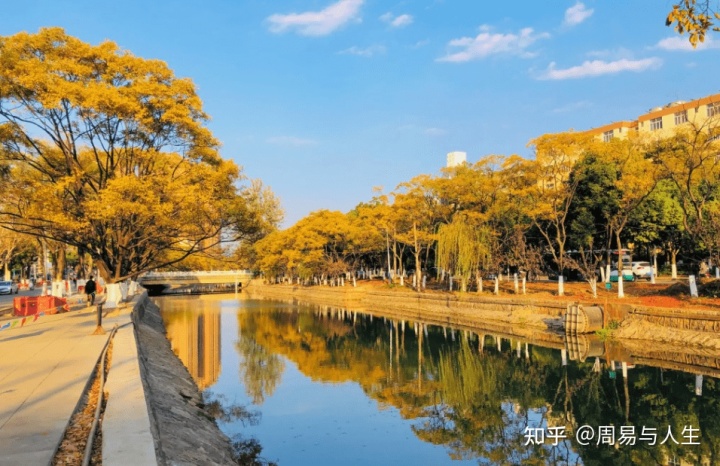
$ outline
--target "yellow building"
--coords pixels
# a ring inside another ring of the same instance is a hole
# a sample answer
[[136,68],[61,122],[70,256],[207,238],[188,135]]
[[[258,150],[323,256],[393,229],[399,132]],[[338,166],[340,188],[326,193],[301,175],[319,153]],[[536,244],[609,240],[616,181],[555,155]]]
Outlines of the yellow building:
[[631,131],[654,135],[661,138],[671,135],[677,127],[688,124],[694,124],[700,126],[706,123],[708,119],[712,118],[720,123],[720,94],[715,94],[688,102],[680,101],[671,103],[661,107],[657,107],[642,115],[638,116],[637,120],[617,122],[589,130],[588,133],[592,134],[606,143],[613,138],[624,138]]

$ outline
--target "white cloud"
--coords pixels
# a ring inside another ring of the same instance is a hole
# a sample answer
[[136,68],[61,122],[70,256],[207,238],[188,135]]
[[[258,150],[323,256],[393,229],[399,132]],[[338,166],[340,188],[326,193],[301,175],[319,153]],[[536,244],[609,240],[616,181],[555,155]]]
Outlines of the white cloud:
[[429,127],[424,129],[424,133],[428,136],[433,137],[438,137],[443,136],[447,134],[447,132],[445,129],[434,127]]
[[383,46],[379,45],[375,45],[365,48],[361,48],[354,46],[344,50],[337,53],[344,54],[355,55],[365,57],[371,57],[375,55],[384,53],[387,49]]
[[574,26],[580,24],[588,18],[594,13],[594,9],[587,9],[583,3],[579,2],[573,6],[567,9],[565,13],[564,24],[568,26]]
[[277,136],[275,137],[271,137],[267,139],[267,143],[275,145],[287,146],[300,147],[304,147],[317,145],[316,141],[309,139],[300,138],[292,136]]
[[359,20],[359,11],[365,0],[341,0],[330,5],[321,11],[285,14],[274,14],[267,18],[270,23],[270,30],[275,33],[280,33],[290,30],[295,30],[299,34],[309,36],[323,36],[331,33],[348,22],[355,19]]
[[606,62],[601,60],[585,61],[581,65],[565,69],[556,69],[556,65],[553,61],[546,71],[541,74],[537,79],[546,80],[558,80],[573,79],[619,73],[627,71],[638,72],[644,71],[650,69],[658,68],[663,62],[657,58],[647,58],[649,59],[635,60],[623,59],[610,62]]
[[449,42],[448,46],[462,48],[459,52],[449,54],[443,57],[437,59],[437,61],[458,63],[481,59],[493,54],[502,54],[519,55],[524,57],[528,57],[533,55],[526,49],[538,40],[550,37],[549,33],[541,33],[535,34],[532,28],[524,28],[517,34],[497,34],[491,33],[489,26],[482,26],[480,34],[473,38],[469,37],[464,37],[459,39],[455,39]]
[[388,12],[380,16],[380,20],[387,23],[393,27],[397,28],[407,26],[413,22],[413,17],[407,14],[403,14],[395,17],[392,13]]
[[681,36],[674,36],[660,40],[654,47],[668,51],[697,51],[720,48],[720,42],[714,42],[712,36],[706,34],[704,42],[698,43],[696,48],[693,48],[687,37]]

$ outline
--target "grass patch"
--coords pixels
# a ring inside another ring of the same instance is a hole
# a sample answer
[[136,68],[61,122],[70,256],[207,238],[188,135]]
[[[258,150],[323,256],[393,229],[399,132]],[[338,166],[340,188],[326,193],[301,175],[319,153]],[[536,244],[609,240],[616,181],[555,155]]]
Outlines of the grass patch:
[[598,337],[599,337],[601,341],[605,341],[613,338],[615,331],[620,327],[620,321],[612,320],[608,322],[606,327],[595,332]]

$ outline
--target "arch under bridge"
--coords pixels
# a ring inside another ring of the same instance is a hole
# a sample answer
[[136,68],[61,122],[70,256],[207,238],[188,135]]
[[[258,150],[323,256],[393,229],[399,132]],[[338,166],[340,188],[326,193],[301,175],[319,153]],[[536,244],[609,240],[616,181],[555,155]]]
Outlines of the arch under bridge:
[[229,271],[193,271],[171,272],[148,272],[138,277],[138,281],[151,295],[168,294],[191,294],[240,291],[253,277],[253,273],[248,270],[231,270]]

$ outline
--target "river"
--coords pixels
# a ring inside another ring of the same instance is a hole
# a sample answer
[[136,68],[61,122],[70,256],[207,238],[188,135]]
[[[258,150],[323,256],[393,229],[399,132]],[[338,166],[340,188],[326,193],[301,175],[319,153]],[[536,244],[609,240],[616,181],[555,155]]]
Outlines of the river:
[[411,321],[401,321],[340,308],[248,299],[241,294],[155,298],[161,309],[171,344],[208,400],[220,414],[219,427],[233,440],[255,439],[262,448],[261,458],[283,465],[381,464],[588,464],[720,464],[720,388],[715,377],[626,362],[608,354],[607,345],[595,338],[558,345],[532,343],[478,329],[456,329]]

